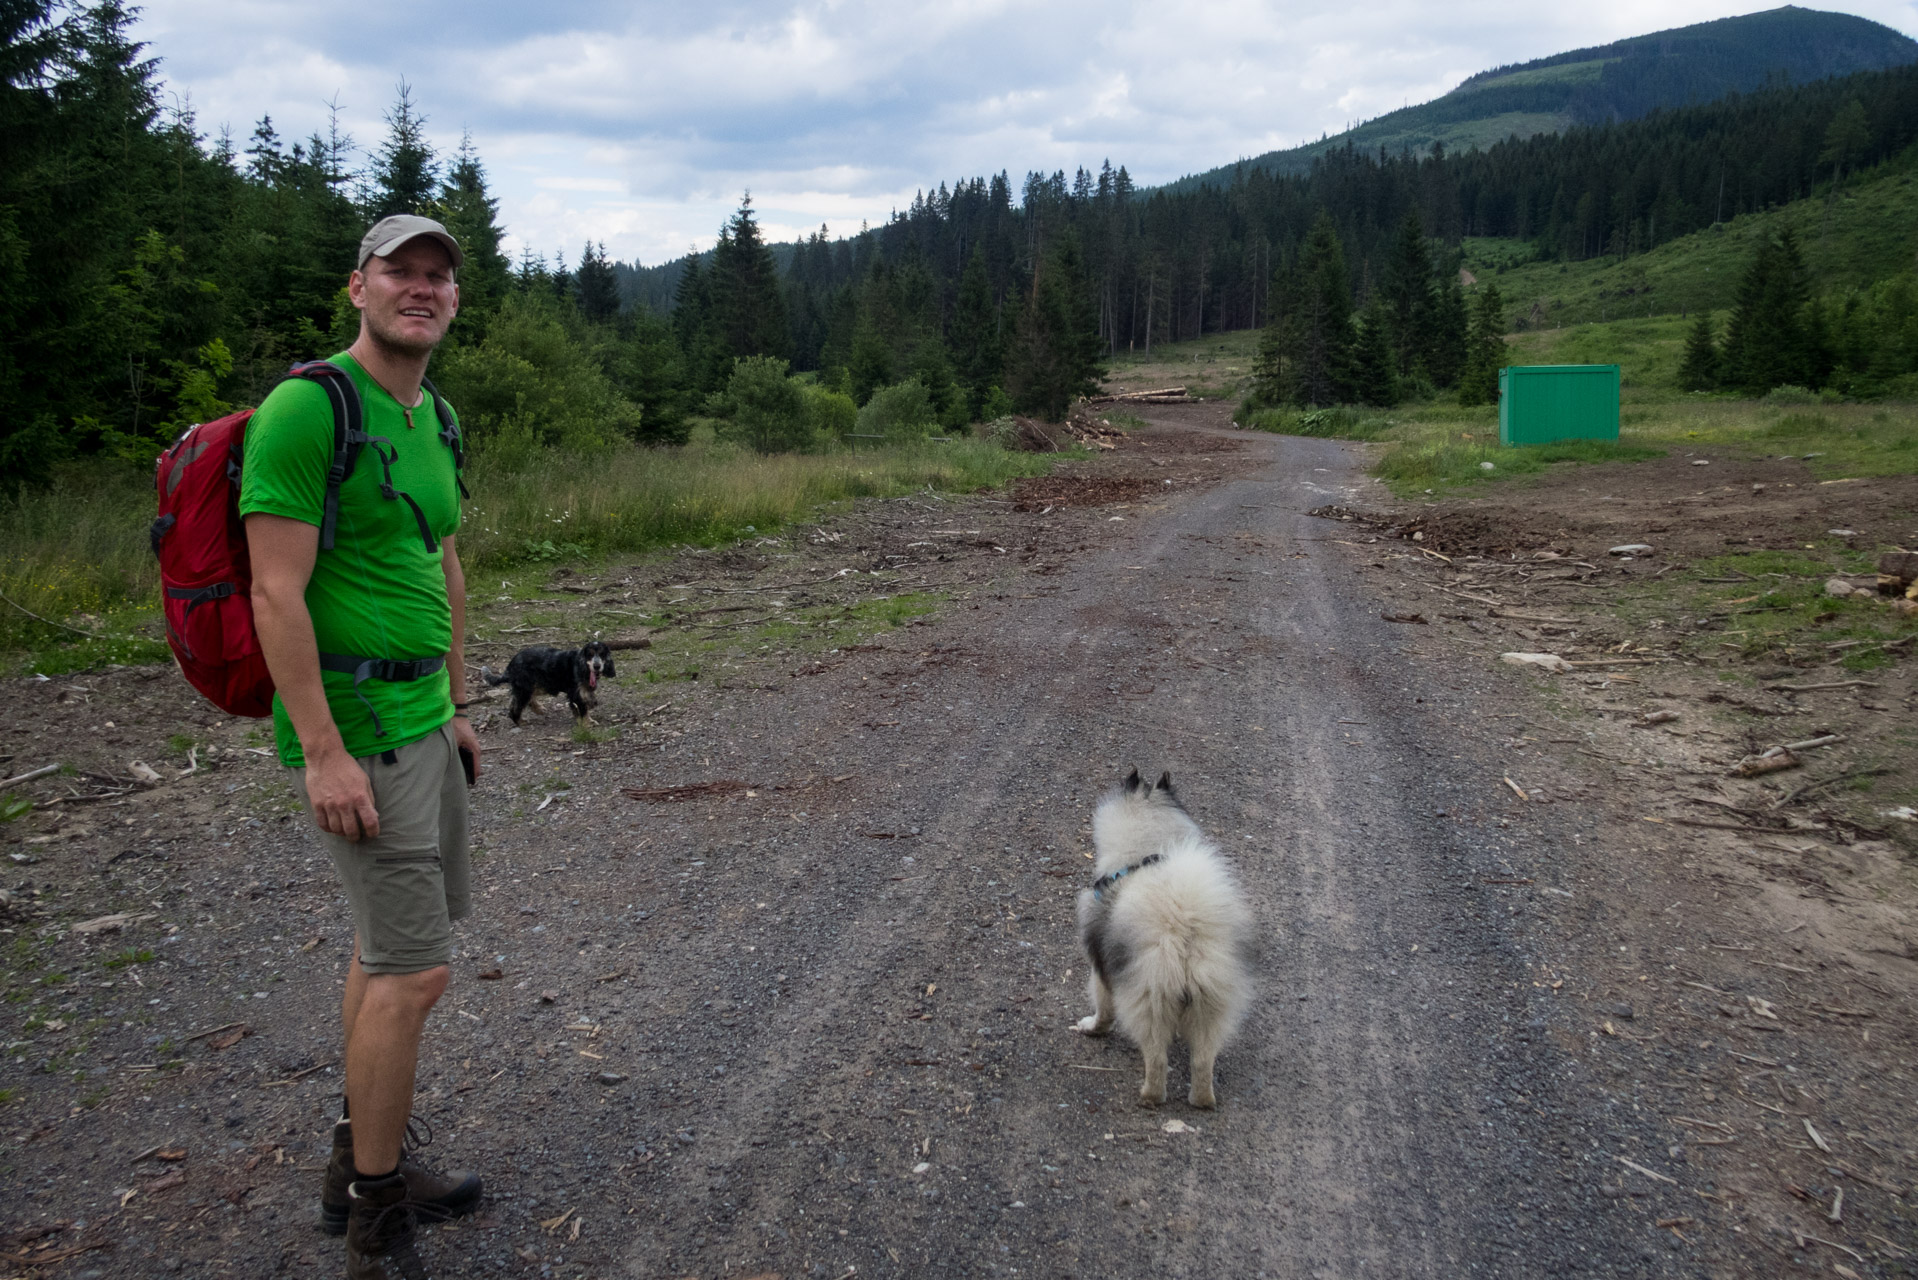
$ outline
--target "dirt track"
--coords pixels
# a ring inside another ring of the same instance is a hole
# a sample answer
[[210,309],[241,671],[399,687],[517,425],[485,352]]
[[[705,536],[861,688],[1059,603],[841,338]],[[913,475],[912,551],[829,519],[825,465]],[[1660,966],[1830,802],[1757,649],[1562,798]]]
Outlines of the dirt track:
[[[1402,602],[1367,587],[1346,532],[1306,510],[1378,499],[1350,445],[1235,433],[1209,473],[1122,507],[1023,510],[1020,537],[1073,552],[1036,571],[999,560],[994,584],[963,588],[937,618],[835,662],[674,687],[655,742],[574,748],[554,726],[485,733],[493,770],[476,795],[482,898],[425,1052],[421,1107],[440,1130],[432,1155],[484,1170],[492,1193],[479,1220],[436,1229],[427,1248],[446,1274],[610,1277],[1752,1275],[1833,1262],[1895,1276],[1913,1249],[1908,1004],[1858,1054],[1893,1125],[1845,1132],[1869,1141],[1780,1174],[1767,1147],[1764,1191],[1742,1189],[1723,1152],[1761,1157],[1745,1118],[1709,1108],[1745,1087],[1739,1060],[1777,1061],[1797,1038],[1685,1025],[1688,980],[1730,996],[1709,947],[1730,908],[1668,883],[1672,869],[1605,837],[1619,802],[1568,756],[1525,755],[1525,787],[1548,804],[1514,802],[1510,720],[1537,706],[1510,670],[1459,660],[1431,630],[1381,620]],[[129,1085],[68,1114],[65,1061],[20,1083],[0,1185],[25,1227],[67,1219],[55,1242],[107,1242],[61,1274],[332,1274],[336,1250],[308,1222],[337,1074],[325,1068],[345,915],[295,821],[259,813],[175,843],[147,881],[60,880],[65,919],[159,903],[155,921],[55,957],[89,978],[63,1019],[99,1018],[94,1048],[144,1066],[157,1030],[245,1020],[260,1034]],[[1137,1058],[1127,1044],[1074,1037],[1085,975],[1069,926],[1093,798],[1132,766],[1171,771],[1189,807],[1237,865],[1263,931],[1261,994],[1244,1032],[1220,1060],[1220,1110],[1136,1106]],[[149,942],[174,964],[158,1015],[98,979],[103,955]],[[1848,1186],[1848,1226],[1782,1218],[1780,1180],[1829,1201],[1828,1158],[1876,1173]],[[1208,406],[1153,410],[1167,448],[1220,428],[1223,415]],[[189,1149],[184,1187],[155,1189],[133,1156],[175,1142]],[[620,790],[719,781],[749,784],[657,803]],[[1673,1128],[1673,1112],[1738,1128],[1743,1146],[1691,1146],[1716,1128]],[[925,499],[933,524],[1016,516]],[[1794,1239],[1818,1225],[1871,1260]],[[1700,900],[1671,921],[1650,914],[1668,891]],[[1778,1085],[1782,1116],[1823,1115]],[[17,1074],[49,1048],[9,1046]],[[151,935],[170,921],[180,925],[178,956]],[[250,1001],[269,968],[285,983]],[[646,698],[630,675],[612,696]]]

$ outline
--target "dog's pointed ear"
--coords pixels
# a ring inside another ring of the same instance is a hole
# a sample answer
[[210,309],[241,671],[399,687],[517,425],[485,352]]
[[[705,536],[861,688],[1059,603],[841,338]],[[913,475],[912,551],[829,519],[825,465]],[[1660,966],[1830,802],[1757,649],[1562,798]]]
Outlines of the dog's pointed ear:
[[1156,785],[1156,789],[1171,794],[1175,793],[1171,777],[1169,772],[1163,772]]
[[1143,785],[1138,771],[1135,767],[1124,780],[1123,789],[1126,794],[1132,794],[1142,789]]

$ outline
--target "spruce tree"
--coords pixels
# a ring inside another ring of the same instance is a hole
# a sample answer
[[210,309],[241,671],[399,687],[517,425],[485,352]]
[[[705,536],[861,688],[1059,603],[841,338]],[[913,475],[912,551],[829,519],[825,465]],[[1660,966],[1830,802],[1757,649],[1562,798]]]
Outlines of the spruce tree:
[[976,243],[960,278],[950,334],[953,362],[958,378],[965,390],[970,411],[975,416],[980,412],[989,388],[1000,384],[1002,359],[997,312],[993,302],[982,249]]
[[1488,283],[1482,286],[1472,306],[1466,357],[1459,379],[1458,402],[1466,406],[1496,402],[1498,398],[1498,374],[1505,361],[1505,319],[1502,298],[1496,286]]
[[453,333],[463,341],[478,341],[483,337],[487,321],[497,312],[512,282],[511,268],[500,247],[504,232],[497,222],[498,202],[490,193],[486,173],[469,132],[465,135],[449,169],[439,197],[439,216],[462,249],[464,260],[458,274],[460,306]]
[[1389,337],[1398,376],[1411,376],[1416,368],[1424,366],[1428,374],[1436,305],[1432,264],[1417,211],[1409,211],[1401,222],[1380,286],[1389,325]]
[[1273,270],[1267,296],[1267,322],[1262,331],[1252,371],[1254,383],[1254,407],[1272,406],[1295,398],[1291,376],[1297,281],[1294,264],[1282,260]]
[[425,120],[411,98],[410,85],[402,80],[394,107],[385,115],[389,133],[372,163],[371,174],[373,185],[368,212],[374,221],[396,213],[433,215],[438,161],[424,134]]
[[1400,397],[1396,356],[1392,348],[1392,327],[1385,306],[1376,294],[1361,317],[1359,338],[1355,348],[1352,387],[1355,398],[1364,404],[1379,407],[1389,407],[1397,404]]
[[1455,274],[1439,290],[1424,357],[1427,371],[1435,386],[1443,389],[1455,386],[1465,363],[1470,322],[1462,285]]
[[621,393],[641,407],[639,442],[657,445],[685,443],[690,427],[686,416],[687,370],[673,326],[641,304],[627,313],[613,364],[612,376]]
[[1098,362],[1102,346],[1076,236],[1069,228],[1056,236],[1040,263],[1007,356],[1005,389],[1018,409],[1055,421],[1062,420],[1075,399],[1095,392],[1104,371]]
[[598,244],[588,241],[573,282],[580,312],[588,320],[595,323],[605,323],[614,319],[620,310],[620,298],[617,279],[605,252],[603,243]]
[[691,392],[702,394],[716,392],[725,385],[730,375],[732,358],[718,332],[714,315],[711,273],[703,268],[700,254],[690,252],[676,289],[672,322],[685,370],[686,383]]
[[1723,383],[1755,395],[1786,384],[1815,388],[1821,383],[1829,361],[1810,318],[1810,281],[1794,236],[1789,229],[1761,243],[1741,279],[1724,346],[1722,369]]
[[714,327],[729,356],[736,358],[757,355],[785,357],[790,339],[783,296],[774,259],[756,224],[749,192],[743,196],[740,207],[724,229],[713,252],[710,288]]
[[1680,388],[1689,391],[1710,391],[1719,387],[1721,361],[1711,313],[1701,308],[1688,335],[1678,377]]
[[1335,405],[1351,397],[1354,336],[1350,284],[1340,237],[1328,213],[1321,212],[1313,225],[1301,253],[1298,269],[1298,296],[1289,330],[1290,383],[1293,396],[1301,405]]

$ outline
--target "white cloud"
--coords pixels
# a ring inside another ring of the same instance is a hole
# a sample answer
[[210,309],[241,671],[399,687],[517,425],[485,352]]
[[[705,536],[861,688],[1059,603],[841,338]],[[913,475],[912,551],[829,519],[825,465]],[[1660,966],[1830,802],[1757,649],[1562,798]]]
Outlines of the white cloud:
[[[343,124],[367,152],[378,146],[398,82],[409,81],[436,145],[449,152],[469,128],[490,171],[513,242],[576,259],[586,239],[604,240],[614,257],[654,262],[709,243],[746,188],[774,238],[807,233],[824,219],[836,235],[878,221],[942,181],[1009,170],[1016,190],[1026,171],[1125,164],[1140,184],[1156,183],[1301,141],[1442,93],[1475,71],[1652,30],[1762,9],[1773,0],[1625,0],[1600,8],[1469,0],[1442,7],[1397,0],[1361,6],[1327,0],[1053,0],[806,0],[796,3],[715,0],[699,5],[572,0],[541,4],[338,1],[321,22],[294,0],[150,0],[138,28],[175,91],[189,93],[206,130],[228,122],[242,145],[263,113],[290,139],[321,130],[336,94]],[[1851,11],[1918,35],[1918,0],[1858,0]]]

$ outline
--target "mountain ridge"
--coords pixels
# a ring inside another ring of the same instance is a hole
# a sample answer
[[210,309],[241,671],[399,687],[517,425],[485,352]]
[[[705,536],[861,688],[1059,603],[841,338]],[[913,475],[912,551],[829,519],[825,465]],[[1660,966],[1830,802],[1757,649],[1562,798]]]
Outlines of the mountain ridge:
[[1448,150],[1483,148],[1509,137],[1562,132],[1569,127],[1640,118],[1658,109],[1700,103],[1780,82],[1795,83],[1918,62],[1918,40],[1859,16],[1788,6],[1661,31],[1476,72],[1440,98],[1382,115],[1344,132],[1294,148],[1271,151],[1176,180],[1153,190],[1179,192],[1205,185],[1229,186],[1235,174],[1249,167],[1286,175],[1307,172],[1320,155],[1347,146],[1425,152],[1438,142]]

